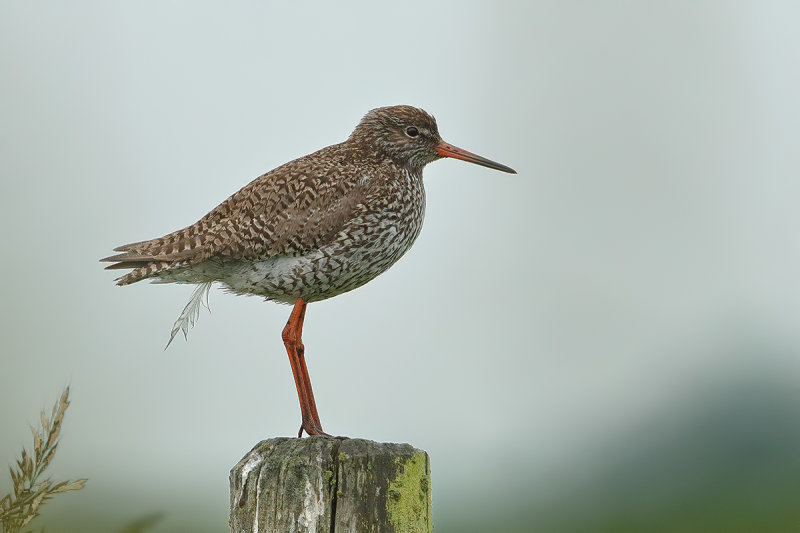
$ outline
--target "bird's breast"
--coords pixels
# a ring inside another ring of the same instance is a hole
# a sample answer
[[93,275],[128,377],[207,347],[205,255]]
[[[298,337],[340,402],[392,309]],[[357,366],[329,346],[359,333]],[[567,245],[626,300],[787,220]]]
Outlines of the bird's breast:
[[410,248],[418,236],[424,219],[425,195],[421,177],[403,171],[396,179],[373,187],[354,208],[352,213],[330,241],[316,248],[297,255],[284,255],[265,258],[236,260],[234,265],[227,264],[225,279],[220,280],[233,292],[261,295],[273,300],[293,303],[298,297],[308,301],[322,300],[354,289],[366,283],[387,270]]

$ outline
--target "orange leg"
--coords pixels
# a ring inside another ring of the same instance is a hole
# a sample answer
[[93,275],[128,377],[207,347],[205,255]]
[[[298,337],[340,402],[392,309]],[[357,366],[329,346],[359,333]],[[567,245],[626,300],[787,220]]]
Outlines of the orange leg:
[[315,403],[309,375],[305,362],[304,353],[304,347],[302,341],[302,330],[307,303],[299,297],[295,304],[289,319],[283,331],[282,336],[289,358],[298,394],[302,417],[302,422],[298,437],[300,437],[304,429],[308,435],[316,435],[331,436],[323,431]]

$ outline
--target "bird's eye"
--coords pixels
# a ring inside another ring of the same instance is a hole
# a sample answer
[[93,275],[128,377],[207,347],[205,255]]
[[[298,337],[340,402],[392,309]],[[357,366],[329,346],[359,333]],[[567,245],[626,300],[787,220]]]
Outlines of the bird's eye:
[[410,137],[416,137],[419,135],[419,131],[416,127],[412,126],[411,126],[407,128],[406,127],[405,133]]

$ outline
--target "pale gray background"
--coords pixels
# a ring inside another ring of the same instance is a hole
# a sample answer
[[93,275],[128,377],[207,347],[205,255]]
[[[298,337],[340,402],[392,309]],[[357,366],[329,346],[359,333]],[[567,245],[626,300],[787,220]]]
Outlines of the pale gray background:
[[168,514],[154,531],[226,531],[229,468],[261,438],[295,433],[300,413],[280,334],[290,308],[215,291],[196,328],[163,351],[173,321],[189,297],[191,287],[141,284],[119,289],[97,261],[119,244],[152,238],[189,224],[264,171],[346,137],[364,113],[374,107],[407,102],[434,113],[446,141],[517,168],[516,177],[449,159],[427,167],[428,214],[415,247],[389,272],[355,292],[309,306],[305,332],[307,355],[324,426],[332,432],[382,441],[405,441],[431,452],[436,531],[598,531],[616,524],[693,523],[717,511],[771,519],[795,505],[800,468],[800,237],[798,134],[800,130],[800,9],[795,2],[429,2],[306,4],[255,2],[5,2],[0,5],[0,208],[2,239],[0,329],[0,465],[13,462],[40,407],[49,407],[68,382],[74,397],[53,471],[58,478],[90,477],[86,491],[65,495],[47,506],[42,524],[54,531],[112,530],[137,517],[162,509]]

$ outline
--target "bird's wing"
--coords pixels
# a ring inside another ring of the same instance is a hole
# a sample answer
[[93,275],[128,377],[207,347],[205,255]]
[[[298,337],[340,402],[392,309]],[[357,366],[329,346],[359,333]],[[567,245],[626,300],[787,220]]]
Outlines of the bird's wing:
[[173,269],[199,263],[214,257],[263,258],[281,255],[299,255],[330,242],[350,217],[364,196],[356,176],[341,164],[337,165],[326,158],[312,158],[313,154],[286,164],[259,177],[226,200],[193,225],[156,239],[129,244],[115,248],[120,253],[100,260],[114,263],[108,269],[135,269],[118,280],[122,285],[152,276],[165,269]]

